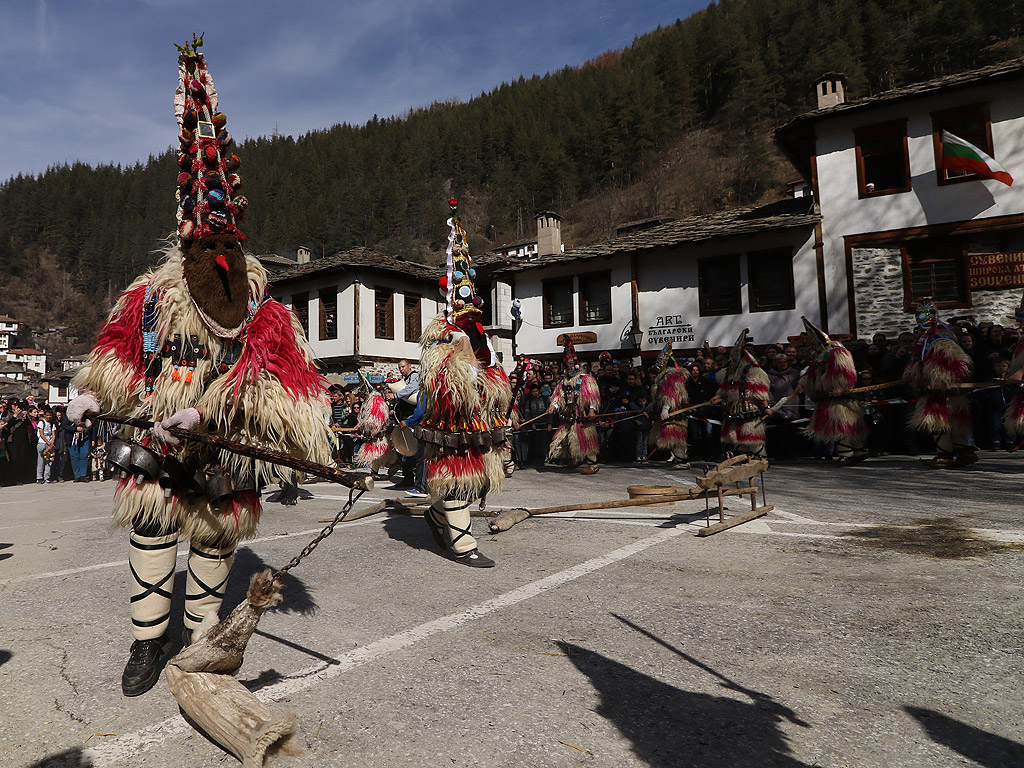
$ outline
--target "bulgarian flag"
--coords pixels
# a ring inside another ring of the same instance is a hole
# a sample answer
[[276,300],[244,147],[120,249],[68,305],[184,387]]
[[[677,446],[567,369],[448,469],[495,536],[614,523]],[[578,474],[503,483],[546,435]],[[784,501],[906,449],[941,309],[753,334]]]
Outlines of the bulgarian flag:
[[947,131],[943,130],[941,134],[942,149],[941,166],[944,170],[958,170],[973,173],[979,176],[996,180],[1012,187],[1013,178],[991,157],[977,147]]

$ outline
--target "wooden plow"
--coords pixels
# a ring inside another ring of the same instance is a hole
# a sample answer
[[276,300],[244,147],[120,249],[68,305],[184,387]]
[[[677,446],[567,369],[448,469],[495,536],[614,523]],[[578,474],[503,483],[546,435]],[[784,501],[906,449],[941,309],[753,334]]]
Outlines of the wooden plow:
[[[665,494],[651,494],[630,498],[580,504],[573,504],[530,510],[522,508],[503,510],[495,513],[488,526],[491,533],[500,533],[531,517],[566,512],[646,506],[660,506],[682,501],[705,500],[706,527],[699,529],[696,535],[706,537],[765,515],[775,507],[766,504],[763,474],[770,467],[766,459],[752,459],[747,456],[737,456],[721,463],[701,477],[697,477],[697,487]],[[725,517],[724,498],[750,496],[751,510],[742,514]],[[710,499],[717,499],[719,522],[711,524]],[[762,505],[758,507],[757,498],[760,492]],[[760,478],[760,485],[755,484],[755,478]]]

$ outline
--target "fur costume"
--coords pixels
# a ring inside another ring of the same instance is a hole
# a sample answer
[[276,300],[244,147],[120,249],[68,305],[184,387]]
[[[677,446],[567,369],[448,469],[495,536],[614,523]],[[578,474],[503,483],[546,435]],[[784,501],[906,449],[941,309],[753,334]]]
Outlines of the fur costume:
[[590,373],[568,372],[566,377],[559,381],[550,399],[550,405],[562,420],[549,446],[548,461],[574,466],[584,462],[595,463],[600,449],[595,422],[590,414],[600,407],[600,393],[596,380]]
[[131,619],[135,641],[122,677],[122,690],[126,696],[142,695],[154,685],[172,642],[168,635],[179,536],[189,540],[184,607],[184,627],[192,631],[221,607],[237,541],[254,535],[260,512],[260,489],[268,483],[290,479],[292,471],[280,472],[278,466],[187,441],[180,445],[165,429],[180,426],[323,463],[330,461],[332,443],[325,386],[294,313],[266,295],[267,273],[257,260],[242,253],[245,236],[237,227],[247,203],[239,194],[238,157],[226,154],[232,143],[201,48],[201,37],[179,48],[179,82],[174,101],[181,145],[177,183],[177,242],[168,245],[158,266],[135,280],[119,299],[73,384],[82,394],[68,406],[69,417],[80,421],[95,410],[156,422],[150,433],[124,428],[121,434],[149,447],[164,469],[159,481],[141,475],[122,478],[115,492],[114,519],[130,527]]
[[800,380],[800,385],[815,405],[814,412],[805,430],[807,436],[822,443],[834,443],[845,447],[845,451],[856,453],[862,451],[866,430],[862,405],[855,397],[844,394],[856,386],[857,374],[852,355],[841,343],[833,341],[822,331],[803,318],[809,336],[815,347],[815,351],[806,370]]
[[[326,464],[330,458],[330,442],[324,384],[294,314],[278,302],[265,298],[266,272],[255,258],[245,258],[249,315],[236,339],[220,338],[207,326],[183,282],[182,248],[172,245],[157,268],[137,279],[122,295],[74,382],[79,391],[93,393],[105,411],[160,422],[183,408],[200,407],[207,432]],[[218,511],[204,497],[190,498],[183,493],[166,497],[157,481],[138,483],[133,476],[121,481],[115,495],[114,518],[119,523],[178,527],[183,536],[209,542],[233,542],[254,535],[260,511],[258,488],[290,477],[291,471],[224,451],[213,452],[202,446],[185,444],[170,451],[186,465],[225,468],[239,492]],[[148,310],[155,315],[155,347],[162,364],[157,372],[145,363],[143,316]]]
[[376,391],[372,391],[365,401],[357,419],[357,426],[364,441],[358,450],[355,461],[357,465],[367,468],[376,473],[383,467],[389,466],[398,460],[398,455],[390,441],[387,428],[390,420],[390,410],[383,395]]
[[[1024,388],[1018,388],[1017,393],[1006,408],[1003,422],[1008,433],[1018,439],[1024,438]],[[1009,370],[1011,374],[1024,369],[1024,334],[1013,351]],[[1024,328],[1024,295],[1015,312],[1014,319],[1018,328]]]
[[938,455],[935,461],[945,462],[963,456],[974,456],[969,443],[972,429],[972,423],[967,392],[957,386],[970,381],[972,361],[957,342],[953,331],[946,324],[939,321],[932,306],[924,301],[918,310],[918,324],[917,335],[903,379],[910,388],[918,393],[918,399],[909,423],[915,429],[935,435],[938,446]]
[[727,366],[718,374],[719,388],[717,395],[723,406],[721,441],[726,450],[751,455],[762,454],[765,444],[765,414],[770,404],[770,381],[766,372],[758,365],[756,360],[746,348],[747,329],[738,338],[732,349]]
[[668,413],[684,407],[689,404],[689,396],[686,388],[687,374],[679,368],[671,353],[671,342],[667,342],[659,357],[660,369],[651,389],[651,400],[654,411],[660,417],[655,419],[651,433],[650,442],[655,448],[670,451],[672,459],[686,460],[687,456],[687,416],[683,414],[668,418]]
[[456,561],[476,567],[493,567],[494,562],[480,553],[470,531],[469,502],[501,490],[507,454],[506,417],[512,398],[511,386],[481,322],[483,299],[476,295],[473,270],[464,231],[456,213],[457,201],[451,199],[446,275],[440,279],[440,289],[446,300],[446,312],[429,323],[421,338],[420,395],[423,400],[424,416],[413,432],[425,444],[424,461],[427,489],[434,501],[424,516],[439,547],[450,547]]

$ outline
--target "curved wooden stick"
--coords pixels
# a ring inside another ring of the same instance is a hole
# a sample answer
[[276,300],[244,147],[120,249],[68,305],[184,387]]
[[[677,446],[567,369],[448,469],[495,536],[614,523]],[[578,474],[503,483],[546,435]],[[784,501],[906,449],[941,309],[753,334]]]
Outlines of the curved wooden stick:
[[[261,447],[243,444],[215,435],[190,431],[175,427],[166,430],[179,439],[188,439],[255,459],[285,466],[360,490],[369,490],[373,488],[373,479],[368,475],[360,475],[307,460],[292,457],[282,453]],[[147,430],[153,427],[153,422],[139,419],[107,414],[96,416],[101,420],[130,426],[140,429]]]

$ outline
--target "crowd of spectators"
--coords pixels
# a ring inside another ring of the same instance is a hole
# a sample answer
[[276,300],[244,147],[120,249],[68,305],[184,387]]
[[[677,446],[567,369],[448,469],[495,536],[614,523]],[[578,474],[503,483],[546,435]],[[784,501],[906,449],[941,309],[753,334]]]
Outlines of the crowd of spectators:
[[[893,387],[862,393],[870,454],[926,454],[934,450],[932,438],[907,427],[915,395],[900,383],[914,344],[914,333],[907,331],[892,339],[879,332],[869,339],[846,339],[858,372],[857,386],[892,383]],[[651,389],[658,372],[652,359],[638,368],[630,360],[582,363],[597,380],[602,400],[599,428],[603,461],[634,462],[662,458],[651,452],[647,443],[653,414],[650,408]],[[1008,380],[1010,360],[1020,337],[1019,331],[993,324],[975,324],[972,318],[957,318],[952,323],[959,341],[973,361],[975,382],[991,384],[976,391],[972,401],[975,445],[984,449],[1008,449],[1015,446],[1001,424],[1004,411],[1020,383]],[[827,461],[833,459],[834,445],[814,445],[801,429],[815,406],[798,388],[799,378],[814,353],[803,335],[787,343],[752,347],[770,379],[772,404],[786,402],[768,415],[766,451],[771,458],[812,457]],[[543,466],[558,415],[543,415],[564,369],[561,361],[553,360],[531,365],[519,405],[520,421],[529,422],[515,438],[515,450],[519,466]],[[711,401],[718,388],[717,373],[727,365],[729,347],[703,348],[691,358],[678,360],[688,373],[687,387],[691,405]],[[707,405],[690,412],[688,423],[689,458],[716,462],[724,456],[719,442],[721,413],[720,405]],[[521,366],[510,377],[517,382]]]
[[28,484],[53,484],[65,481],[84,482],[109,478],[111,474],[102,459],[104,445],[112,431],[103,422],[94,422],[87,427],[74,425],[66,416],[65,406],[27,400],[0,400],[0,486]]
[[[61,406],[25,400],[0,401],[0,485],[72,481],[83,482],[112,476],[104,465],[102,449],[113,429],[99,420],[86,429],[73,425]],[[931,437],[907,427],[914,395],[900,383],[913,348],[914,334],[908,330],[891,339],[881,332],[868,339],[845,340],[858,370],[858,386],[892,383],[893,387],[862,393],[871,455],[929,453],[935,449]],[[625,359],[582,364],[595,377],[602,395],[599,422],[601,461],[638,462],[661,458],[647,446],[652,423],[651,390],[658,372],[652,359],[640,367]],[[1002,425],[1002,415],[1021,383],[1009,375],[1010,361],[1021,332],[995,324],[975,324],[970,317],[953,320],[959,343],[974,362],[973,381],[989,384],[975,391],[972,401],[975,445],[984,449],[1011,449],[1015,444]],[[768,416],[766,450],[770,458],[812,457],[830,461],[834,447],[811,444],[800,427],[813,410],[813,403],[797,389],[800,375],[813,352],[802,335],[787,343],[754,347],[770,379],[772,404],[791,398]],[[513,438],[515,461],[521,467],[543,467],[558,415],[546,413],[554,390],[565,372],[560,360],[531,363],[517,404],[520,423],[527,423]],[[331,425],[336,435],[336,462],[350,466],[362,440],[356,425],[366,394],[358,384],[330,387]],[[688,374],[687,388],[691,404],[707,403],[719,389],[716,375],[727,363],[729,347],[703,348],[690,359],[678,359]],[[721,406],[710,404],[690,412],[688,423],[689,458],[711,461],[721,460],[720,431]],[[381,391],[390,404],[397,403],[392,389],[382,385]],[[514,389],[519,385],[521,362],[509,377]]]

